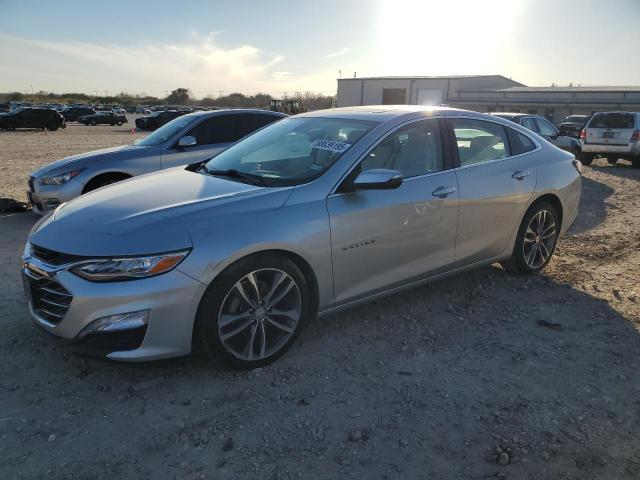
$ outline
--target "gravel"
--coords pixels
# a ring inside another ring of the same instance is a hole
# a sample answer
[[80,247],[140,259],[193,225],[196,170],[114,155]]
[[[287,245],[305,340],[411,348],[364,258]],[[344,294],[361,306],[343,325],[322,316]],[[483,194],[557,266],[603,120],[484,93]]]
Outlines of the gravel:
[[[309,323],[294,347],[274,365],[252,372],[235,372],[197,356],[144,364],[122,364],[76,356],[29,321],[18,272],[24,240],[37,217],[28,212],[0,216],[0,412],[0,478],[111,478],[186,479],[397,478],[640,479],[640,334],[640,250],[640,171],[623,162],[614,167],[599,159],[586,169],[581,214],[544,273],[530,277],[512,276],[493,266],[441,281]],[[70,127],[61,132],[0,132],[2,168],[17,187],[7,195],[19,199],[30,167],[91,147],[130,140],[118,127]]]

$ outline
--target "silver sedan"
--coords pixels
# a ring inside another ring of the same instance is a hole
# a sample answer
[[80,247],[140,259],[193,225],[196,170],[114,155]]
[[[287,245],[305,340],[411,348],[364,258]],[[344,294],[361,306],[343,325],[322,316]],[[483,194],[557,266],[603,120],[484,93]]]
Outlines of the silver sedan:
[[31,313],[37,325],[84,350],[118,360],[139,361],[189,354],[197,341],[211,355],[236,368],[252,368],[269,363],[288,350],[307,319],[482,265],[500,262],[508,270],[522,274],[538,272],[550,261],[557,241],[576,218],[581,191],[581,163],[532,132],[506,120],[473,112],[444,108],[380,106],[324,110],[284,119],[247,137],[198,168],[173,168],[102,188],[64,204],[34,226],[24,252],[23,274]]
[[80,195],[104,186],[138,175],[209,159],[243,137],[286,116],[280,113],[256,109],[234,109],[194,113],[182,116],[171,121],[144,138],[136,140],[133,144],[87,152],[53,162],[32,173],[28,182],[28,198],[35,213],[42,214]]

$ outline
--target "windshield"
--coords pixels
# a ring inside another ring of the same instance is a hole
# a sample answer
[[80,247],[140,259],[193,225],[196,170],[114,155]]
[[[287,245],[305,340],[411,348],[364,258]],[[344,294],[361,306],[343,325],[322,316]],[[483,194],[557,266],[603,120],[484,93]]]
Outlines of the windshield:
[[347,119],[313,117],[284,119],[261,130],[232,146],[205,164],[208,171],[235,170],[239,172],[261,177],[267,186],[299,185],[310,181],[322,175],[355,143],[377,123],[375,122]]
[[164,143],[184,128],[193,122],[196,117],[182,116],[184,117],[179,117],[167,123],[147,136],[134,142],[134,145],[145,146],[155,146]]

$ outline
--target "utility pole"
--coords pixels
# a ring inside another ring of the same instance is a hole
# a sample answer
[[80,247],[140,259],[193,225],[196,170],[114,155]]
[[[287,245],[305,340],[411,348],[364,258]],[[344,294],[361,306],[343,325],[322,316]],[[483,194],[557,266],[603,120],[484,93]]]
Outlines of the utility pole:
[[339,70],[339,78],[341,78],[342,72],[343,71]]
[[105,89],[105,97],[108,97],[108,90]]
[[222,93],[225,91],[219,90],[218,92],[219,94],[218,98],[221,98],[222,97]]

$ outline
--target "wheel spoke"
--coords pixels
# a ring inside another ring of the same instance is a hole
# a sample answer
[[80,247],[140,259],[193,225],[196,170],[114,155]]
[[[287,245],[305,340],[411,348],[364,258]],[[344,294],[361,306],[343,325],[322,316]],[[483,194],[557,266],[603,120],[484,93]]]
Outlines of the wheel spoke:
[[273,284],[268,292],[265,296],[265,302],[267,305],[271,305],[271,299],[273,295],[277,289],[288,276],[282,272],[277,272],[276,276],[275,276]]
[[260,338],[261,336],[260,345],[260,356],[262,359],[265,355],[266,349],[266,330],[264,324],[264,322],[260,322]]
[[544,242],[542,242],[539,244],[540,252],[542,257],[543,263],[546,261],[549,255],[549,251],[547,247]]
[[534,242],[535,241],[536,233],[532,230],[531,226],[529,226],[526,231],[525,234],[524,241],[528,243]]
[[283,316],[289,318],[290,320],[297,321],[298,315],[299,315],[299,311],[297,309],[283,310],[276,309],[272,309],[270,313],[271,316],[275,315],[276,316]]
[[553,222],[545,228],[541,235],[541,238],[548,238],[552,236],[553,235],[555,235],[556,231],[555,226],[556,228],[555,222]]
[[235,284],[235,289],[237,290],[239,294],[241,299],[251,308],[255,309],[256,308],[256,304],[249,298],[241,283],[241,281],[240,281]]
[[235,314],[220,314],[219,328],[223,328],[229,325],[235,321],[241,319],[249,317],[250,313],[246,312]]
[[248,318],[238,326],[228,332],[220,334],[223,341],[231,338],[235,336],[243,331],[250,325],[254,322],[254,320],[249,318]]
[[290,327],[275,319],[271,317],[267,317],[266,319],[270,324],[279,329],[288,333],[289,333],[293,332],[294,328],[295,327]]
[[261,297],[256,276],[256,272],[252,272],[245,277],[254,289],[256,299],[256,303],[259,305],[261,301]]
[[534,255],[537,249],[535,244],[530,249],[528,253],[526,251],[525,254],[525,261],[527,264],[527,265],[531,266],[533,258],[536,256]]
[[287,283],[275,297],[275,298],[272,297],[268,305],[271,306],[277,305],[283,298],[287,295],[294,285],[294,283],[291,279],[290,277],[286,277],[287,279]]
[[251,327],[250,338],[247,346],[248,350],[247,355],[248,359],[251,360],[253,359],[254,344],[255,342],[256,332],[258,327],[257,323],[253,323]]

